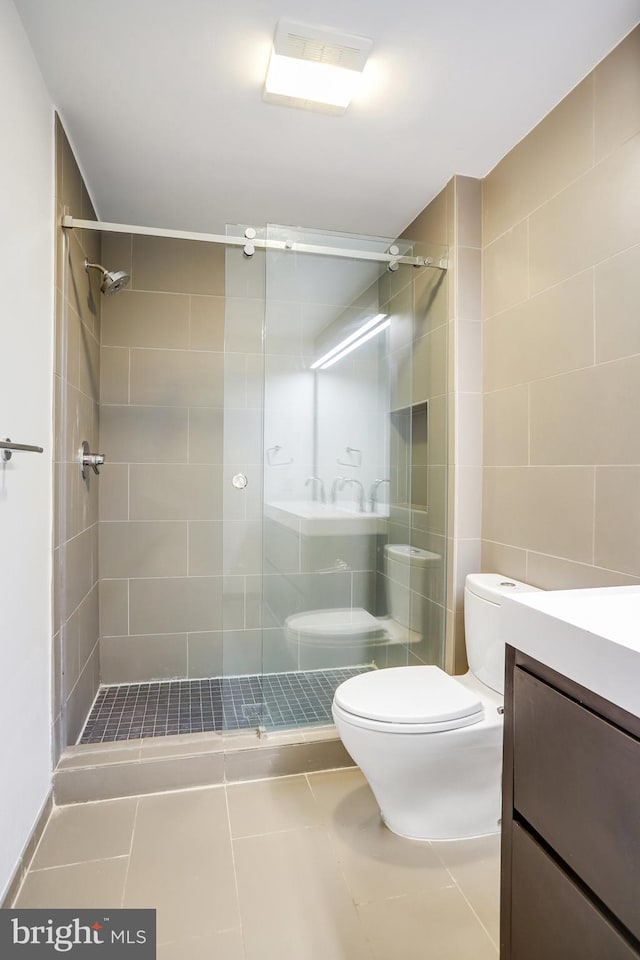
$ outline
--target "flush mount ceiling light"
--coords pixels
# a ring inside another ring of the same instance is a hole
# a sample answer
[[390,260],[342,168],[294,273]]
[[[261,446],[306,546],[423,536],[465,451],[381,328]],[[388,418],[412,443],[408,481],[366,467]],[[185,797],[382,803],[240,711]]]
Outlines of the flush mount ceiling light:
[[277,25],[263,96],[266,101],[299,108],[312,109],[334,114],[344,114],[362,78],[362,73],[373,44],[370,39],[346,34],[323,27],[314,27],[282,18]]

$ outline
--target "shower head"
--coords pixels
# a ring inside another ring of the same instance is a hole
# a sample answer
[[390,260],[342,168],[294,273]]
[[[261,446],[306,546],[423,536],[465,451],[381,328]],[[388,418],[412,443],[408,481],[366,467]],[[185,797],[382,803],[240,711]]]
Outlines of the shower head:
[[91,263],[85,259],[84,265],[87,272],[91,269],[96,269],[102,272],[102,278],[100,288],[102,293],[106,295],[112,295],[118,292],[126,286],[130,280],[130,276],[124,271],[109,271],[99,264],[95,263]]

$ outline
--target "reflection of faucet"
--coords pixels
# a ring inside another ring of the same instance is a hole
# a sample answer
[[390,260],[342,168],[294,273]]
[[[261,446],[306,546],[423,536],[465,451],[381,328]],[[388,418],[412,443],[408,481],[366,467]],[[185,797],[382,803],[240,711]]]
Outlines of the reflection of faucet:
[[[320,488],[320,499],[322,503],[326,503],[325,487],[322,479],[318,477],[314,476],[309,476],[305,482],[305,487],[309,485],[310,483],[319,484]],[[314,487],[314,500],[315,498],[315,485]]]
[[358,480],[354,478],[342,478],[339,483],[338,490],[343,490],[345,485],[350,484],[356,485],[359,488],[358,493],[359,508],[361,512],[365,512],[365,501],[363,484]]
[[377,500],[377,495],[379,486],[384,483],[390,483],[390,479],[375,479],[371,486],[370,493],[371,512],[374,513],[376,512]]
[[331,489],[330,498],[332,503],[335,503],[337,498],[337,492],[338,488],[342,489],[342,484],[345,479],[343,476],[337,476],[334,480]]

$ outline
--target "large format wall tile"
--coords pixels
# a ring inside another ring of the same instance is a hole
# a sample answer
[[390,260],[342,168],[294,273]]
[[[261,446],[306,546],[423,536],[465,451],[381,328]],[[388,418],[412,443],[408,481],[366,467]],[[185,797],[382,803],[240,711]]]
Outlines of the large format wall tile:
[[559,467],[485,467],[483,489],[483,539],[494,541],[588,563],[593,560],[594,467]]
[[596,159],[600,159],[640,131],[640,71],[638,67],[640,60],[640,27],[636,27],[595,70],[595,147]]
[[133,463],[130,467],[130,520],[176,520],[209,521],[221,519],[220,467],[195,464],[180,464],[141,465]]
[[640,406],[640,354],[536,382],[531,385],[530,429],[531,433],[531,462],[538,464],[640,464],[640,431],[638,427],[638,410]]
[[640,324],[638,320],[638,305],[640,301],[640,244],[597,265],[595,269],[595,313],[596,335],[596,360],[600,362],[640,353]]
[[591,271],[586,271],[495,317],[486,319],[483,332],[484,368],[484,389],[490,391],[589,365],[593,362],[593,279]]
[[537,210],[530,218],[530,271],[532,292],[538,292],[606,258],[618,253],[640,241],[640,181],[637,174],[640,164],[640,135],[636,135],[568,187]]
[[110,462],[123,463],[185,463],[187,458],[188,428],[188,413],[185,408],[152,406],[106,406],[101,409],[100,438],[101,450]]
[[223,354],[198,351],[185,351],[145,349],[132,349],[131,354],[130,381],[130,400],[131,404],[189,407],[220,407],[223,403]]
[[484,182],[484,242],[489,243],[564,188],[593,164],[593,77],[591,76],[580,84],[517,145],[489,174]]
[[596,518],[595,541],[595,562],[600,566],[640,577],[640,552],[637,547],[640,542],[640,466],[603,466],[596,469]]
[[131,579],[129,584],[130,598],[130,628],[132,635],[139,634],[182,633],[218,630],[222,628],[222,577],[186,578]]
[[482,311],[485,318],[490,317],[526,300],[529,293],[529,277],[528,254],[529,250],[528,221],[523,221],[483,249],[483,267],[482,290],[483,304]]
[[102,344],[108,346],[163,348],[187,348],[189,344],[189,298],[184,295],[170,295],[150,291],[142,292],[132,289],[127,289],[120,292],[117,297],[106,298],[103,309]]
[[140,236],[133,236],[133,283],[136,290],[196,294],[225,295],[225,267],[224,248],[216,244]]
[[99,534],[99,552],[100,574],[102,578],[134,578],[160,576],[185,576],[187,572],[187,522],[101,522]]

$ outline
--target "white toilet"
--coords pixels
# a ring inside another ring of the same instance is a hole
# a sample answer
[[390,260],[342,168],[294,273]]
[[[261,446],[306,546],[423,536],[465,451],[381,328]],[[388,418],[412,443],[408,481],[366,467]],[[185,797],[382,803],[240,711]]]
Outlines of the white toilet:
[[410,630],[410,590],[412,577],[420,579],[420,593],[427,594],[427,579],[434,569],[439,571],[443,558],[438,554],[402,544],[386,544],[384,548],[388,617],[377,618],[362,607],[311,610],[291,615],[285,621],[287,643],[293,660],[300,669],[317,669],[370,664],[379,654],[379,647],[391,644],[408,644],[421,642],[421,634]]
[[501,783],[505,638],[500,630],[500,610],[503,596],[538,590],[534,587],[496,574],[471,574],[465,580],[465,630],[469,670],[464,676],[452,677],[436,666],[415,666],[391,668],[363,673],[342,683],[335,692],[332,710],[336,727],[346,749],[364,773],[379,804],[384,821],[393,832],[412,839],[452,839],[497,833],[501,814]]
[[388,637],[384,623],[361,607],[313,610],[291,615],[286,620],[286,637],[290,652],[299,669],[307,670],[370,664],[375,655],[375,648],[388,642]]

